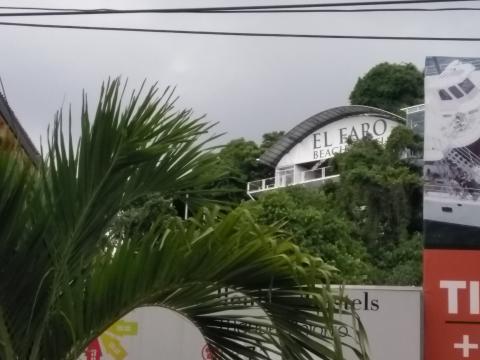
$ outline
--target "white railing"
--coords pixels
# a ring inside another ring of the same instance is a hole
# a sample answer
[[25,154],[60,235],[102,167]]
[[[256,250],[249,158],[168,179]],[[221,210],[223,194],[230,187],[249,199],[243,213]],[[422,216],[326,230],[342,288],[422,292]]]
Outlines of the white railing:
[[405,112],[407,115],[409,114],[418,112],[426,110],[425,109],[425,105],[423,104],[418,104],[420,105],[415,105],[410,107],[402,108],[401,110]]
[[329,167],[324,167],[312,170],[309,170],[301,172],[301,179],[300,181],[301,183],[310,181],[315,180],[322,179],[333,176],[337,175],[339,175],[334,172],[334,168],[331,166],[327,166]]
[[280,181],[282,180],[280,176],[248,182],[247,187],[247,193],[252,194],[272,189],[281,188],[292,185],[296,185],[310,183],[318,181],[323,181],[340,176],[335,173],[333,167],[329,166],[311,170],[300,172],[299,176],[297,181],[285,182],[287,181]]
[[250,193],[255,192],[262,191],[275,188],[275,177],[270,177],[272,178],[263,179],[250,182],[247,183],[247,192]]

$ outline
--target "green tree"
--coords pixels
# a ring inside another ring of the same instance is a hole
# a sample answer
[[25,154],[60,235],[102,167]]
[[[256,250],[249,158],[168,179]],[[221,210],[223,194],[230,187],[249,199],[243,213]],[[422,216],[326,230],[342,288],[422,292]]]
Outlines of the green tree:
[[350,101],[352,105],[365,105],[375,107],[395,113],[400,113],[401,108],[423,103],[423,75],[412,63],[402,64],[392,64],[385,62],[377,65],[368,71],[366,75],[358,79],[353,90],[350,95]]
[[325,193],[323,189],[289,188],[281,191],[270,192],[260,197],[257,201],[244,204],[251,212],[257,221],[264,224],[278,223],[285,232],[291,235],[294,242],[316,256],[321,256],[326,263],[335,267],[339,271],[334,273],[332,280],[337,283],[359,284],[367,282],[372,271],[365,245],[355,238],[354,224],[350,222],[341,208],[335,205],[335,199],[330,195]]
[[291,235],[294,242],[314,255],[319,255],[330,265],[339,270],[331,280],[338,282],[353,284],[419,285],[421,281],[422,217],[422,195],[421,168],[406,155],[418,151],[422,145],[421,139],[405,126],[397,126],[392,132],[385,146],[368,137],[351,143],[347,150],[330,161],[340,175],[338,181],[328,183],[317,189],[294,187],[266,193],[256,201],[244,204],[259,222],[265,224],[278,223],[284,231]]
[[[134,93],[126,105],[122,106],[120,82],[116,80],[103,88],[94,119],[90,122],[86,99],[81,111],[81,137],[77,145],[58,114],[44,159],[36,168],[23,166],[12,153],[0,153],[0,358],[4,360],[77,359],[89,342],[121,317],[135,308],[147,304],[167,307],[181,313],[194,322],[211,345],[222,351],[221,359],[239,359],[241,355],[254,359],[266,359],[263,350],[270,348],[290,359],[310,359],[310,352],[324,359],[343,359],[341,341],[334,326],[335,302],[341,297],[328,288],[330,267],[316,257],[304,253],[273,226],[257,224],[244,208],[226,214],[212,208],[199,211],[189,220],[163,221],[174,216],[160,206],[155,212],[158,216],[150,227],[150,211],[137,213],[135,221],[119,225],[117,220],[137,206],[136,202],[161,194],[162,199],[173,199],[187,190],[193,199],[196,195],[193,190],[211,182],[216,164],[197,142],[208,131],[209,124],[192,118],[189,111],[174,112],[169,91],[159,97],[154,87],[144,97]],[[241,294],[248,302],[225,302],[221,288]],[[254,318],[245,315],[251,300],[269,316]],[[360,340],[357,353],[360,359],[366,357]],[[324,334],[312,332],[316,325],[326,329]],[[229,311],[239,311],[233,322]]]
[[[385,146],[372,139],[366,138],[352,143],[347,151],[334,157],[334,165],[340,174],[340,180],[333,189],[337,205],[341,207],[355,226],[358,236],[365,244],[374,266],[378,269],[377,275],[372,278],[373,282],[396,284],[404,283],[412,285],[421,283],[420,259],[422,222],[422,191],[421,168],[406,155],[421,148],[422,140],[409,129],[403,126],[399,126],[394,129]],[[401,265],[405,262],[415,262],[414,267],[408,269],[409,274],[393,274],[394,269],[406,271],[408,266]]]
[[217,159],[217,168],[222,177],[212,186],[220,192],[216,199],[233,204],[237,204],[244,200],[249,200],[246,194],[247,184],[249,181],[261,179],[274,176],[273,170],[260,163],[258,160],[265,150],[273,145],[285,133],[280,131],[274,131],[263,135],[261,144],[259,145],[253,141],[248,141],[242,138],[232,140],[225,145],[218,154]]
[[273,132],[266,133],[262,135],[262,142],[260,146],[262,152],[268,149],[274,145],[280,138],[284,136],[285,132],[283,131],[271,131]]

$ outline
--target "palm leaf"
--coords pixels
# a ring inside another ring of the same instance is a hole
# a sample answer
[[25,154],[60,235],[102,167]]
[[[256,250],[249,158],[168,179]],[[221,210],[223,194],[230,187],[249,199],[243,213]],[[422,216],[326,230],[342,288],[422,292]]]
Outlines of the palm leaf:
[[[171,308],[193,321],[209,343],[221,350],[220,358],[238,359],[241,355],[256,359],[266,359],[269,350],[289,359],[310,359],[313,354],[323,359],[342,359],[342,343],[336,331],[337,298],[328,285],[331,268],[320,260],[305,254],[274,226],[258,226],[245,210],[226,212],[207,207],[187,221],[171,221],[167,227],[162,217],[146,232],[139,232],[120,239],[112,229],[114,218],[135,201],[158,193],[172,201],[188,192],[194,199],[196,189],[202,189],[213,180],[216,173],[211,155],[202,144],[210,125],[192,116],[190,111],[174,112],[174,99],[169,89],[159,95],[155,86],[143,93],[133,94],[126,105],[122,105],[123,92],[117,79],[103,86],[94,120],[90,122],[86,96],[81,116],[81,139],[75,145],[69,129],[64,129],[63,115],[59,112],[53,126],[44,161],[35,170],[21,165],[11,156],[0,156],[0,218],[4,226],[0,227],[0,355],[2,359],[76,359],[90,342],[120,318],[137,307],[154,305]],[[360,343],[355,349],[360,358],[367,358],[364,349]],[[364,336],[354,316],[355,337]],[[320,334],[311,328],[323,326],[326,332]],[[199,190],[202,198],[206,192]]]

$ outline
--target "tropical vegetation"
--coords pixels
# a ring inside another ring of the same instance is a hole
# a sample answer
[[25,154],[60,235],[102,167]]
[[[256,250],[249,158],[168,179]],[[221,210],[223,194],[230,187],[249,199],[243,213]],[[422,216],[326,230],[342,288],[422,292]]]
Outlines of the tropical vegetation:
[[[237,139],[228,142],[217,156],[225,174],[221,184],[230,189],[229,195],[219,195],[220,199],[234,202],[249,210],[258,222],[264,224],[281,223],[284,230],[294,235],[292,240],[310,254],[322,257],[324,261],[340,270],[333,275],[333,281],[347,284],[420,285],[422,281],[422,188],[420,159],[423,146],[422,138],[406,127],[401,126],[394,129],[385,146],[369,138],[351,143],[347,151],[336,156],[330,163],[340,175],[339,181],[317,189],[295,187],[272,192],[257,197],[255,202],[249,202],[245,191],[248,181],[274,176],[272,170],[256,161],[271,142],[265,143],[265,139],[276,140],[282,132],[264,134],[262,143]],[[398,113],[401,108],[423,102],[423,75],[413,64],[398,64],[382,63],[375,66],[358,80],[350,95],[351,103],[372,106]]]
[[418,151],[422,141],[404,126],[395,127],[385,147],[368,137],[350,144],[349,150],[332,158],[332,165],[340,175],[339,180],[315,189],[296,187],[266,193],[253,202],[245,202],[242,206],[250,211],[258,222],[265,224],[284,222],[284,229],[295,235],[293,241],[310,253],[321,257],[324,261],[340,270],[333,278],[334,282],[352,284],[410,285],[420,285],[422,280],[421,261],[422,239],[422,193],[421,170],[417,162],[405,156],[406,152]]
[[365,105],[375,107],[395,113],[402,114],[401,109],[407,107],[423,103],[423,75],[413,63],[398,64],[383,62],[373,67],[362,77],[358,79],[350,95],[350,102],[354,105]]
[[[0,358],[4,360],[30,360],[77,359],[89,343],[117,320],[135,308],[148,305],[167,307],[184,315],[194,322],[220,359],[267,359],[266,351],[273,351],[288,359],[311,359],[313,354],[322,359],[344,359],[344,349],[351,348],[360,359],[367,359],[361,325],[354,313],[350,325],[353,339],[340,338],[337,329],[339,322],[335,316],[346,300],[329,287],[335,269],[315,255],[304,252],[277,223],[259,223],[246,207],[231,211],[212,206],[208,200],[208,191],[217,174],[215,157],[204,140],[210,125],[201,119],[194,118],[190,110],[175,111],[172,91],[158,92],[156,87],[134,94],[125,102],[125,90],[116,79],[102,87],[99,103],[92,118],[85,95],[80,116],[81,136],[77,142],[70,129],[74,119],[70,114],[65,121],[61,111],[57,115],[40,161],[32,166],[19,160],[15,153],[0,152]],[[177,210],[188,195],[192,215],[187,221],[178,216]],[[225,291],[248,301],[225,302]],[[264,315],[250,316],[251,306],[262,309]]]

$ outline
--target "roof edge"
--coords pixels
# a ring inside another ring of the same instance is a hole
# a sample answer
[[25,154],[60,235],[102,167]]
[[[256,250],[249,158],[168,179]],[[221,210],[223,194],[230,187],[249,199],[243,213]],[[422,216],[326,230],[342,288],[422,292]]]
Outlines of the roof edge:
[[0,93],[0,114],[15,137],[23,150],[30,160],[36,165],[40,159],[40,155],[38,151],[25,130],[20,123],[10,106],[4,94]]

